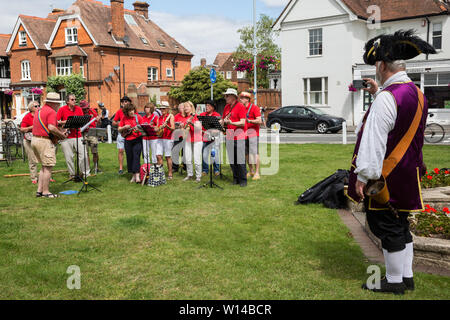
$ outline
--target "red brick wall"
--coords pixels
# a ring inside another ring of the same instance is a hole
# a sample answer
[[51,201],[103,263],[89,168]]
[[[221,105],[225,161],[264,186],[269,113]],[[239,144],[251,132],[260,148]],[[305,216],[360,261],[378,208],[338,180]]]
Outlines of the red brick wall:
[[62,21],[51,45],[52,48],[58,48],[66,46],[65,41],[65,28],[70,27],[76,27],[78,36],[78,45],[82,46],[83,45],[87,45],[93,43],[87,32],[81,24],[77,19],[68,20]]

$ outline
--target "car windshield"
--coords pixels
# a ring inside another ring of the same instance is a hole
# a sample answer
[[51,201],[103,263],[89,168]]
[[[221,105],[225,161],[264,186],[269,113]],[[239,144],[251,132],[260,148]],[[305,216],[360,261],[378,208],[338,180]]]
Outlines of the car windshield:
[[319,115],[325,115],[326,113],[319,109],[314,107],[307,107],[315,113]]

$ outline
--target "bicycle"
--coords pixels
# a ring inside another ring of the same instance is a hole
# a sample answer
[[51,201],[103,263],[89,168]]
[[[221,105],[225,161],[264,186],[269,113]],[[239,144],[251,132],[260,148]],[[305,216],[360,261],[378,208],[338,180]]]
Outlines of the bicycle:
[[[424,136],[425,141],[429,143],[438,143],[442,141],[444,139],[445,135],[445,131],[444,127],[438,124],[433,122],[426,125]],[[434,114],[429,114],[430,118],[434,116]]]

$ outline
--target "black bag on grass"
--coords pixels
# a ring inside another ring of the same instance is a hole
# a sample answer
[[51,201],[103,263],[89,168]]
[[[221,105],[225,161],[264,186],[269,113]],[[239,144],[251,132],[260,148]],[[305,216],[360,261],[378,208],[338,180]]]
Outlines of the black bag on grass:
[[332,175],[321,181],[312,187],[307,190],[302,194],[298,198],[296,204],[321,203],[325,205],[326,207],[336,209],[342,209],[347,208],[347,199],[344,193],[344,186],[348,184],[349,175],[349,171],[345,170],[339,169]]

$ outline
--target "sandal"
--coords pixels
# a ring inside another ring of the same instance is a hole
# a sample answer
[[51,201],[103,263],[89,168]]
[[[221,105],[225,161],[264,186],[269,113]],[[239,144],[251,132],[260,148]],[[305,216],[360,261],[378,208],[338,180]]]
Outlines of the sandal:
[[38,198],[43,196],[42,192],[36,192],[36,197],[38,197]]
[[58,194],[54,194],[50,193],[51,194],[42,194],[42,197],[49,198],[59,198],[59,195]]

